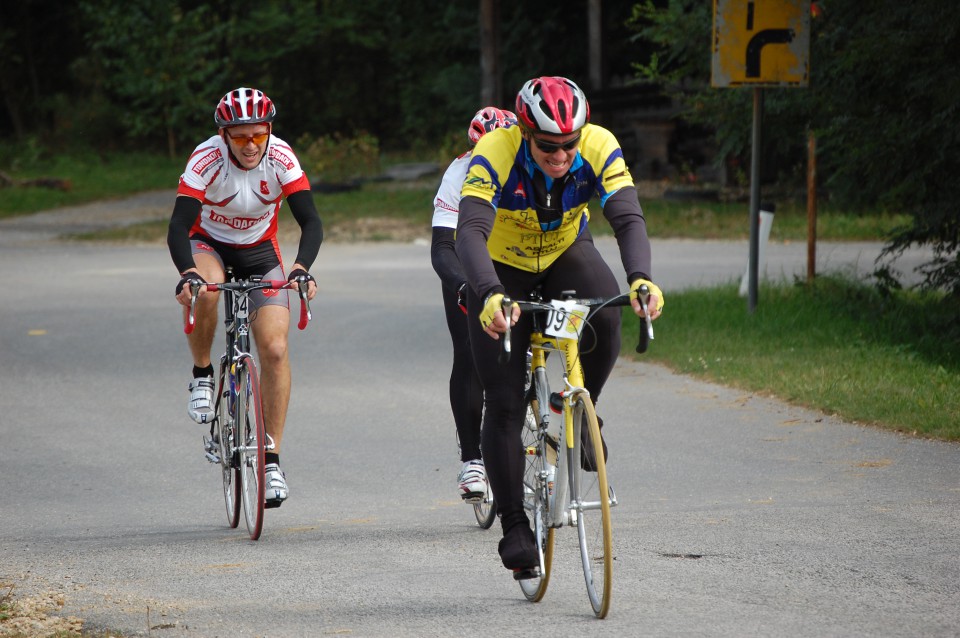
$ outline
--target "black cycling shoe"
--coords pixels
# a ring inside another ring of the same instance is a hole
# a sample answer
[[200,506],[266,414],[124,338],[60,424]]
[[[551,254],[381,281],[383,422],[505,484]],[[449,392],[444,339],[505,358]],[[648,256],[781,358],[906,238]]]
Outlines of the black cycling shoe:
[[[597,472],[596,462],[596,458],[593,447],[593,443],[585,423],[581,430],[581,467],[586,471],[593,472]],[[608,458],[608,449],[602,434],[603,422],[599,415],[597,418],[601,433],[601,439],[604,461],[606,462]]]
[[[518,524],[506,532],[499,543],[498,549],[503,566],[516,572],[523,572],[534,569],[539,570],[539,553],[537,549],[533,534],[528,524]],[[522,578],[531,578],[535,576],[522,576]]]

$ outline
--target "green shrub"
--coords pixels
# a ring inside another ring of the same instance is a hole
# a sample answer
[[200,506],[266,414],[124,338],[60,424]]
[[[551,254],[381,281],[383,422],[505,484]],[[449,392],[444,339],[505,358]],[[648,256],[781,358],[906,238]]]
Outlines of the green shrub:
[[379,143],[376,137],[360,131],[355,137],[345,137],[337,134],[315,138],[306,134],[297,141],[297,153],[308,175],[322,183],[335,184],[355,182],[374,177],[380,173],[380,160]]

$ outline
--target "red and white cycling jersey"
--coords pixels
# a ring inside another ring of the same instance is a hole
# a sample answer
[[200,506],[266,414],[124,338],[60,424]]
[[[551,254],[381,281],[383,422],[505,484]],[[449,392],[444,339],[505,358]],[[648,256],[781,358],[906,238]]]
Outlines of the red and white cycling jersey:
[[276,237],[279,211],[283,197],[296,192],[310,189],[309,181],[291,147],[278,137],[270,136],[264,158],[256,168],[246,170],[231,161],[227,144],[218,134],[199,145],[190,156],[185,170],[180,179],[177,194],[195,198],[202,202],[201,212],[190,233],[200,232],[216,240],[236,246],[252,245]]
[[442,178],[441,185],[434,199],[434,214],[432,220],[432,227],[444,227],[456,230],[459,216],[459,205],[463,183],[467,172],[473,150],[466,152],[453,160],[446,170]]

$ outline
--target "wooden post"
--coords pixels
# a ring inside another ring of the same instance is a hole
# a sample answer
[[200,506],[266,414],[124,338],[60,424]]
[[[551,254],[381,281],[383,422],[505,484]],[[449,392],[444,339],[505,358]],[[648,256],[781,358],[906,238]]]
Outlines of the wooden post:
[[480,26],[481,78],[481,102],[483,106],[493,105],[502,108],[502,87],[500,75],[499,48],[499,0],[480,0]]
[[816,138],[813,131],[808,131],[807,184],[807,216],[808,222],[807,245],[807,284],[812,283],[816,275],[816,242],[817,210],[816,171]]

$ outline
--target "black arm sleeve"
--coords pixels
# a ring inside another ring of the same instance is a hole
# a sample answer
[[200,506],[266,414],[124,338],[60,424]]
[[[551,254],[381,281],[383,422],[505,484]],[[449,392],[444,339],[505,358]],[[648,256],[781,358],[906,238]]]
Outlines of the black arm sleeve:
[[646,229],[645,219],[634,187],[630,186],[619,190],[608,198],[603,208],[604,215],[611,225],[618,243],[624,268],[629,284],[639,278],[650,280],[652,256],[650,244]]
[[495,292],[503,293],[504,289],[498,278],[487,248],[487,241],[495,220],[495,210],[490,203],[473,196],[468,196],[461,199],[459,209],[458,226],[456,236],[456,251],[468,282],[482,301],[488,295]]
[[301,263],[305,269],[309,270],[317,256],[323,237],[323,229],[322,222],[317,211],[311,191],[305,190],[291,194],[286,198],[294,217],[301,229],[301,234],[295,263]]
[[175,205],[168,228],[167,243],[170,254],[175,265],[180,273],[195,267],[189,236],[190,231],[193,225],[201,211],[201,202],[195,198],[181,195],[176,198]]
[[435,226],[432,230],[431,255],[431,262],[434,269],[447,289],[454,292],[467,280],[455,249],[455,230],[447,227]]

